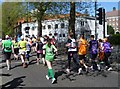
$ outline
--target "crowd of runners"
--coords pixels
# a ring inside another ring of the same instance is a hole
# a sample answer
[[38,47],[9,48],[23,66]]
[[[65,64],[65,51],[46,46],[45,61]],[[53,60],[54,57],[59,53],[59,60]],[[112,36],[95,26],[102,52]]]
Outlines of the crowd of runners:
[[[25,37],[25,39],[22,35],[20,38],[22,39],[18,40],[17,37],[12,38],[8,35],[6,35],[4,40],[3,38],[2,41],[2,51],[4,55],[4,60],[5,58],[7,66],[7,70],[11,70],[11,54],[13,54],[15,60],[21,60],[23,68],[27,68],[30,62],[30,56],[32,52],[36,53],[36,63],[38,66],[41,59],[43,64],[44,65],[48,67],[48,71],[46,77],[49,81],[50,78],[52,78],[52,82],[53,84],[56,80],[54,76],[53,68],[52,67],[52,63],[54,60],[56,53],[57,55],[58,48],[56,44],[56,39],[53,37],[49,37],[46,35],[43,37],[38,37],[36,38],[35,36],[31,37]],[[101,69],[99,65],[104,62],[105,66],[105,69],[109,71],[110,70],[112,69],[109,59],[108,59],[111,54],[112,48],[112,47],[108,41],[108,39],[107,38],[96,40],[94,39],[94,35],[92,35],[91,34],[90,39],[89,43],[88,41],[84,39],[84,35],[82,35],[78,38],[80,39],[74,39],[73,35],[69,33],[68,37],[67,42],[65,45],[66,49],[67,47],[68,58],[64,60],[67,60],[66,71],[68,73],[72,72],[71,71],[71,64],[72,64],[71,60],[73,60],[73,61],[76,66],[78,74],[81,74],[83,70],[84,71],[88,72],[90,68],[93,71],[100,71]],[[90,58],[88,60],[86,57],[89,53]]]

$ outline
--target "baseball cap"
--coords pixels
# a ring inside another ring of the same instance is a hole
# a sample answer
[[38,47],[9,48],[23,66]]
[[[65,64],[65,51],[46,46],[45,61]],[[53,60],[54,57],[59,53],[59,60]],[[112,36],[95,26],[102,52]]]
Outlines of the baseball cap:
[[24,39],[23,35],[22,37],[21,35],[21,39]]
[[6,35],[5,38],[9,38],[9,35]]

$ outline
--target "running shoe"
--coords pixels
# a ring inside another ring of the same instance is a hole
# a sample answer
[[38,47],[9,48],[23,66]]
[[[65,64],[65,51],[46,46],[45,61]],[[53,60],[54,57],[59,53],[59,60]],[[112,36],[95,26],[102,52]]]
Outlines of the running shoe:
[[70,69],[66,68],[68,69],[66,69],[67,73],[70,73]]
[[26,68],[27,67],[26,63],[23,63],[23,68]]
[[7,70],[10,70],[12,68],[8,67]]
[[46,75],[46,79],[49,80],[51,79],[47,76],[49,75]]
[[27,62],[28,66],[30,62],[28,60]]
[[38,65],[39,65],[39,62],[35,63]]
[[79,68],[78,70],[78,74],[81,74],[82,72],[82,68]]
[[54,84],[56,80],[54,77],[52,80],[52,84]]
[[10,64],[7,68],[7,70],[10,70],[11,69],[11,65]]
[[112,67],[110,67],[106,70],[111,71],[112,69]]

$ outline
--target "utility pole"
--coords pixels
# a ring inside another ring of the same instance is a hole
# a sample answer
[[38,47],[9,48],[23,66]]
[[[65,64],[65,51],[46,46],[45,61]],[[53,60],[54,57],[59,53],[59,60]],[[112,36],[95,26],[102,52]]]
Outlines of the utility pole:
[[95,38],[97,41],[97,21],[96,17],[97,5],[97,0],[95,0]]
[[75,16],[76,18],[75,11],[75,2],[70,2],[70,13],[69,26],[69,31],[68,31],[71,35],[71,32],[76,40],[75,31]]
[[105,9],[103,9],[103,36],[105,39]]

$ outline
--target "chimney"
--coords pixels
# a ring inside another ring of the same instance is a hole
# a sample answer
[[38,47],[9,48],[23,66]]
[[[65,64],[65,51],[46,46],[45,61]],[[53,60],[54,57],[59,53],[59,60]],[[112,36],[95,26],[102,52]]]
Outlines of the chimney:
[[113,7],[113,11],[116,11],[116,7]]

